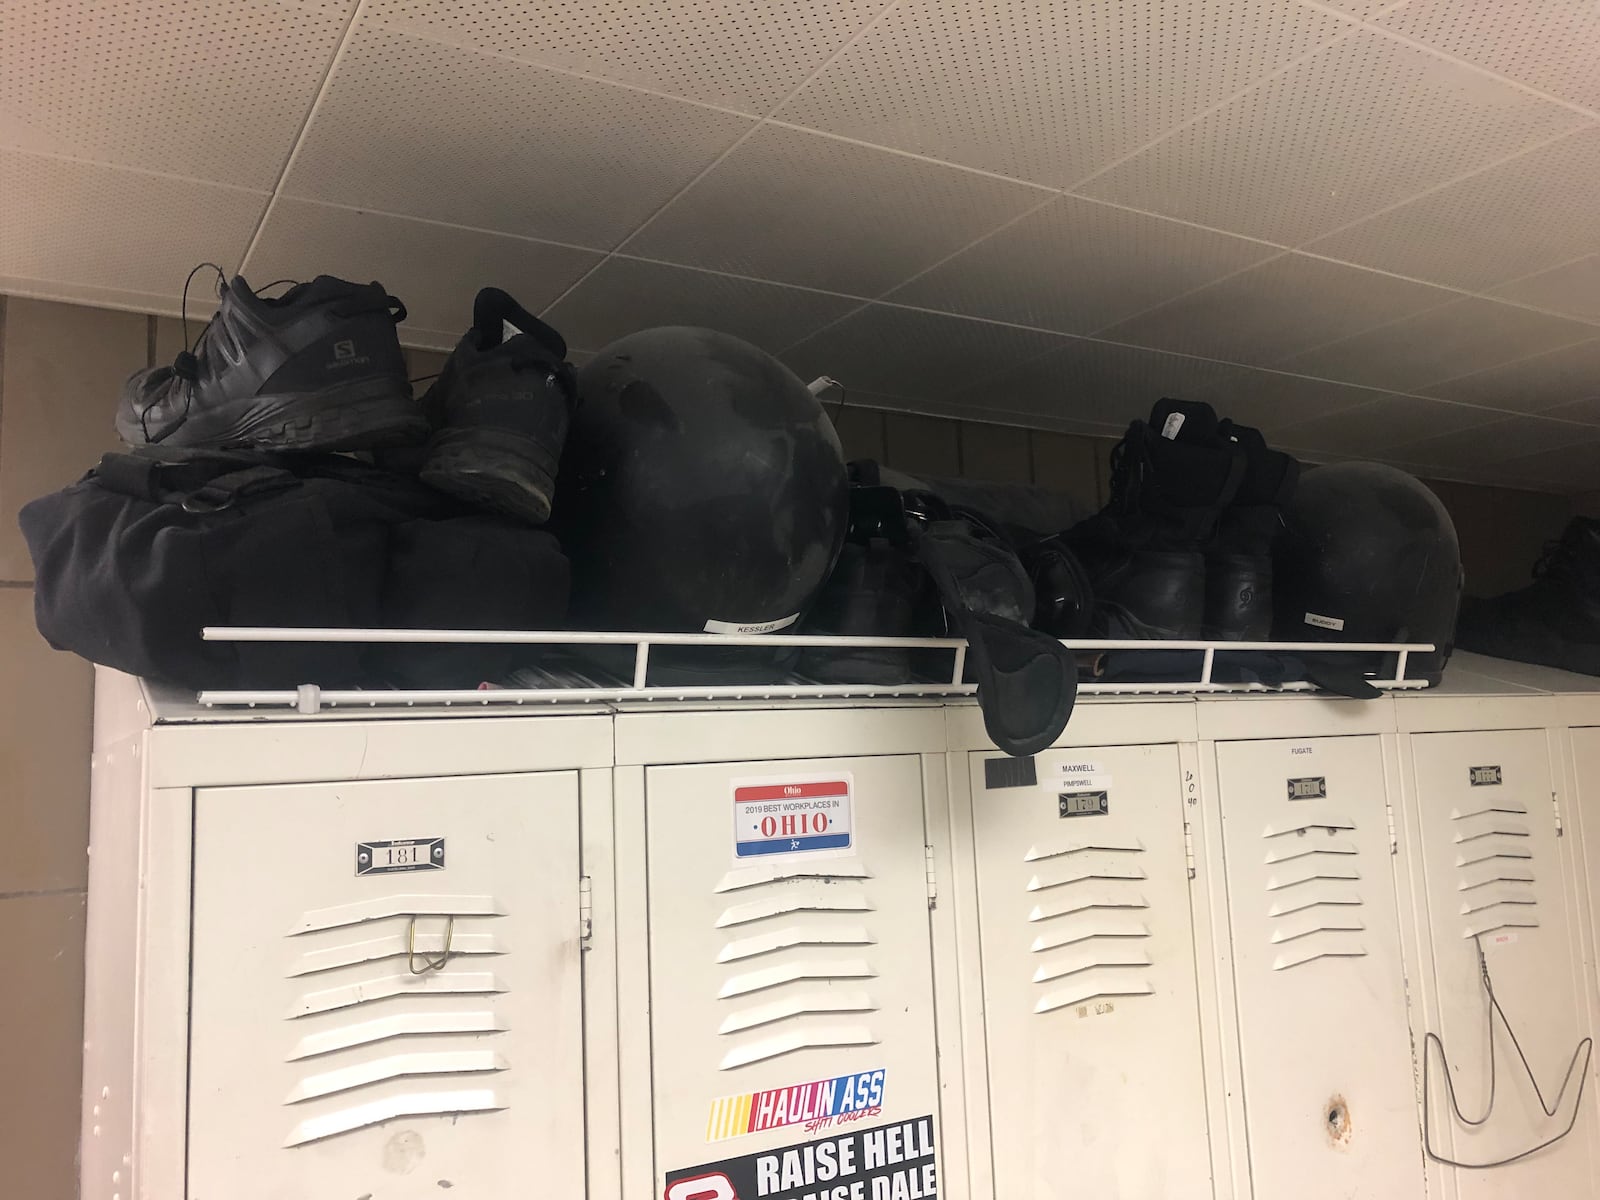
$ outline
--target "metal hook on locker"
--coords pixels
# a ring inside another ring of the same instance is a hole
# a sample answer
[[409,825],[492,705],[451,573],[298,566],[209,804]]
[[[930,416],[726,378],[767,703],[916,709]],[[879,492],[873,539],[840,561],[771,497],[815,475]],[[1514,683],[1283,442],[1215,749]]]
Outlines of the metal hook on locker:
[[425,953],[419,955],[416,946],[418,915],[413,915],[409,921],[407,938],[408,966],[411,973],[418,975],[443,968],[449,962],[452,952],[454,915],[447,917],[444,933],[444,945],[442,951],[437,958],[431,958]]
[[[1489,1003],[1489,1077],[1487,1102],[1481,1116],[1472,1119],[1463,1112],[1458,1101],[1446,1051],[1441,1036],[1431,1031],[1425,1033],[1423,1073],[1423,1119],[1424,1149],[1430,1159],[1462,1169],[1477,1170],[1509,1165],[1561,1141],[1574,1129],[1582,1102],[1594,1039],[1586,1036],[1578,1043],[1553,1104],[1548,1104],[1513,1028],[1496,997],[1480,935],[1473,940],[1477,955],[1480,980]],[[1481,1128],[1489,1121],[1495,1109],[1498,1083],[1494,1045],[1493,1024],[1496,1014],[1504,1026],[1546,1118],[1554,1118],[1559,1111],[1577,1070],[1579,1082],[1571,1117],[1564,1128],[1545,1140],[1519,1153],[1488,1162],[1470,1163],[1446,1157],[1435,1150],[1432,1137],[1431,1080],[1432,1049],[1436,1046],[1443,1066],[1449,1107],[1456,1120],[1470,1128]]]

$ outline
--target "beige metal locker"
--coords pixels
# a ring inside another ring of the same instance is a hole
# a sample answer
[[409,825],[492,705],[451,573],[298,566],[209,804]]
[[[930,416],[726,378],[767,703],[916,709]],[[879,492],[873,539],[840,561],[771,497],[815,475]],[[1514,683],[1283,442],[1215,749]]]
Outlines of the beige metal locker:
[[[922,759],[903,755],[652,766],[645,770],[649,908],[651,1064],[658,1185],[677,1197],[699,1195],[689,1180],[756,1169],[749,1156],[790,1147],[814,1159],[818,1147],[852,1143],[855,1169],[795,1167],[807,1184],[870,1182],[867,1141],[892,1129],[917,1151],[899,1170],[911,1195],[938,1184],[934,1159],[939,1091]],[[704,1167],[744,1159],[744,1166]]]
[[[1408,739],[1423,867],[1427,959],[1433,982],[1428,1030],[1442,1038],[1457,1102],[1465,1117],[1484,1122],[1475,1128],[1451,1114],[1444,1065],[1436,1047],[1429,1047],[1425,1067],[1431,1088],[1430,1139],[1438,1155],[1479,1166],[1529,1152],[1563,1132],[1580,1102],[1580,1069],[1557,1103],[1563,1081],[1590,1028],[1587,980],[1583,977],[1576,891],[1561,830],[1547,731],[1535,729],[1416,733]],[[1569,1136],[1509,1166],[1441,1172],[1449,1195],[1467,1199],[1546,1196],[1577,1197],[1597,1194],[1593,1119],[1578,1119]],[[1546,1117],[1503,1021],[1493,1018],[1480,964],[1479,947],[1493,990],[1554,1115]],[[1595,1105],[1592,1083],[1582,1091],[1582,1105]],[[1491,1049],[1495,1065],[1491,1107]]]
[[[1218,743],[1216,748],[1250,1173],[1257,1200],[1421,1196],[1423,1178],[1390,841],[1382,742],[1371,735]],[[1305,706],[1307,730],[1316,728],[1315,710]]]
[[236,1200],[350,1200],[355,1197],[471,1197],[582,1196],[585,1190],[579,904],[578,773],[549,774],[198,789],[195,801],[189,1195]]
[[983,1026],[988,1069],[995,1196],[1012,1200],[1119,1197],[1201,1198],[1213,1195],[1184,826],[1184,778],[1176,745],[1063,748],[1037,755],[1030,773],[993,754],[969,755],[982,962]]

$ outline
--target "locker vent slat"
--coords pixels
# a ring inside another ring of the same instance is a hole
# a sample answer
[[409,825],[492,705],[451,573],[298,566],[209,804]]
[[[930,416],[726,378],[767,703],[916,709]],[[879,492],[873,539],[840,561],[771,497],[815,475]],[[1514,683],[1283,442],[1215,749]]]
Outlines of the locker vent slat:
[[287,1147],[296,1146],[403,1117],[501,1110],[507,1106],[503,1093],[493,1088],[441,1090],[391,1096],[309,1118],[294,1126],[283,1143]]
[[[382,937],[330,946],[301,954],[288,973],[293,978],[348,966],[405,956],[411,948],[404,922],[396,922],[397,928]],[[505,952],[495,934],[464,932],[458,929],[452,933],[449,949],[452,955],[496,955]],[[417,953],[437,957],[446,949],[442,928],[417,931],[414,947]]]
[[744,1043],[728,1052],[720,1062],[719,1069],[730,1070],[779,1057],[799,1050],[875,1045],[879,1041],[865,1025],[826,1026],[775,1035]]
[[1094,852],[1111,853],[1138,853],[1145,849],[1143,843],[1137,839],[1118,840],[1111,838],[1103,838],[1092,841],[1070,841],[1046,847],[1032,846],[1024,856],[1024,861],[1029,863],[1040,862],[1050,859]]
[[1139,857],[1146,853],[1141,841],[1108,838],[1031,846],[1024,858],[1034,869],[1024,888],[1038,900],[1027,916],[1030,924],[1047,922],[1047,928],[1035,931],[1030,943],[1033,965],[1030,983],[1043,989],[1033,1011],[1048,1013],[1101,996],[1135,996],[1151,994],[1150,927],[1140,914],[1150,906],[1143,888],[1148,874]]
[[731,1034],[793,1017],[851,1012],[870,1012],[878,1007],[870,994],[864,991],[849,991],[830,987],[826,991],[789,995],[770,1003],[746,1007],[725,1017],[719,1027],[718,1033]]
[[851,945],[856,946],[872,944],[873,940],[865,927],[858,925],[848,925],[829,930],[791,926],[765,931],[749,937],[730,941],[724,945],[718,956],[718,963],[733,962],[800,946]]
[[1274,951],[1272,966],[1278,972],[1315,962],[1365,957],[1366,923],[1358,913],[1364,903],[1362,888],[1364,883],[1359,842],[1338,835],[1357,832],[1356,822],[1346,814],[1331,811],[1324,803],[1313,803],[1264,828],[1269,924],[1267,941]]
[[[874,875],[861,860],[825,860],[812,864],[762,863],[730,871],[713,890],[717,894],[735,893],[737,901],[722,909],[715,928],[738,930],[721,945],[716,963],[723,968],[715,995],[718,1006],[718,1036],[735,1039],[722,1056],[720,1070],[733,1070],[809,1047],[875,1044],[878,1039],[870,1023],[879,1006],[862,983],[879,974],[868,956],[879,940],[873,933],[866,889]],[[856,1014],[856,1021],[839,1022],[842,1013]]]
[[1530,826],[1512,817],[1527,814],[1526,804],[1514,797],[1497,798],[1492,805],[1451,812],[1456,846],[1457,889],[1462,895],[1462,938],[1473,939],[1503,930],[1534,929],[1540,926],[1534,890],[1536,879]]
[[506,907],[493,896],[425,896],[399,893],[301,914],[285,938],[291,954],[284,974],[300,988],[285,1017],[296,1035],[285,1061],[305,1064],[282,1100],[297,1116],[284,1145],[301,1145],[406,1116],[504,1109],[507,1094],[486,1080],[513,1069],[504,1051],[508,1031],[490,998],[508,989],[503,976],[491,968],[512,951],[497,930]]
[[295,1061],[413,1034],[432,1035],[456,1033],[479,1034],[504,1030],[506,1026],[491,1010],[482,1009],[430,1012],[412,1011],[360,1022],[341,1025],[321,1033],[309,1034],[298,1041],[287,1057],[287,1061]]
[[442,1051],[404,1053],[304,1077],[296,1083],[283,1100],[285,1104],[294,1104],[305,1100],[331,1095],[376,1083],[408,1076],[437,1075],[502,1071],[509,1065],[500,1055],[489,1051]]
[[290,931],[291,935],[301,935],[389,918],[408,918],[412,916],[502,916],[506,910],[493,896],[456,896],[400,894],[374,897],[370,900],[304,913]]

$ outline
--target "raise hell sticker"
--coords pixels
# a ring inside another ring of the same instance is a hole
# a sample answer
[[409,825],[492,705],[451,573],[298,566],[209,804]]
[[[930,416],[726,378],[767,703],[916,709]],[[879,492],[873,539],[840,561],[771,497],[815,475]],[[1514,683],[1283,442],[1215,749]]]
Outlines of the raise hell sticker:
[[929,1115],[890,1125],[847,1131],[812,1141],[667,1172],[662,1200],[936,1200],[939,1195],[933,1117]]

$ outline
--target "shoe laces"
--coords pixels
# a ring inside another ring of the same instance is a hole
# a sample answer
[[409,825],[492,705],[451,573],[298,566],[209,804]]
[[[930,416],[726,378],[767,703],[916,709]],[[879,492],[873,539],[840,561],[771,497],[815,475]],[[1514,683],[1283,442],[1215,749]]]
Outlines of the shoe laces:
[[[189,338],[189,325],[187,315],[187,301],[189,290],[196,275],[208,267],[216,274],[216,288],[219,299],[223,296],[226,286],[226,274],[220,266],[212,262],[204,262],[193,267],[185,280],[180,305],[180,321],[185,337],[185,347],[175,357],[171,366],[172,373],[183,382],[185,400],[181,423],[187,420],[192,403],[194,387],[199,378],[199,366],[196,351],[200,349],[216,319],[211,321],[192,343]],[[142,433],[147,443],[153,442],[148,426],[148,415],[158,401],[154,398],[140,410],[139,417]]]

